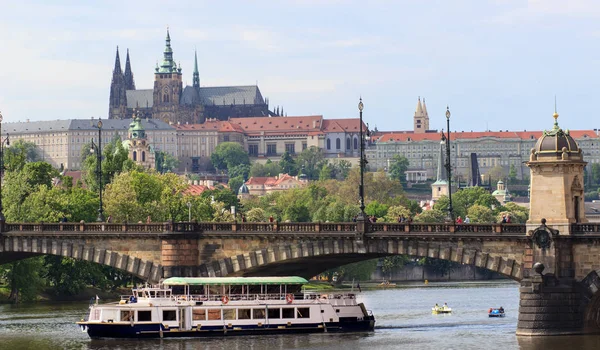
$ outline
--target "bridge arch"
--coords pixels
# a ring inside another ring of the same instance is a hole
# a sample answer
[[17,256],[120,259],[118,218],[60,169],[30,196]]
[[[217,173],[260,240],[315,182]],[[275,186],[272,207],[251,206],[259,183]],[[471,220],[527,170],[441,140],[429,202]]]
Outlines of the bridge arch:
[[469,241],[444,241],[409,239],[391,239],[370,240],[365,242],[352,239],[282,242],[274,244],[267,244],[263,247],[244,253],[211,260],[198,266],[197,276],[237,276],[296,275],[309,278],[329,269],[360,261],[395,255],[406,255],[414,257],[426,257],[450,261],[461,264],[470,265],[493,271],[517,281],[521,281],[523,277],[523,254],[506,244],[496,244],[492,241],[475,240]]
[[122,270],[142,279],[154,282],[159,281],[163,273],[163,267],[159,264],[124,253],[108,249],[103,249],[87,245],[83,242],[74,242],[67,240],[58,238],[54,239],[38,239],[27,237],[4,237],[2,242],[0,242],[0,264],[8,263],[14,261],[25,259],[31,257],[45,255],[52,255],[73,258],[79,260],[88,261]]

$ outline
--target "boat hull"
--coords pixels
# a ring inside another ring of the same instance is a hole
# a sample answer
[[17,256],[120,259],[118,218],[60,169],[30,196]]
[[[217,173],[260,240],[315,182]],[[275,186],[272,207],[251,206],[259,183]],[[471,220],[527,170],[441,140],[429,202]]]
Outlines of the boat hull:
[[343,322],[334,322],[303,324],[287,324],[231,326],[210,326],[194,327],[190,330],[180,330],[176,328],[166,328],[161,324],[157,323],[151,324],[137,324],[133,325],[125,324],[103,323],[88,323],[80,322],[80,326],[85,327],[89,336],[94,339],[101,338],[154,338],[187,337],[209,337],[276,334],[297,333],[328,333],[373,331],[375,322],[374,317],[370,316],[362,320]]

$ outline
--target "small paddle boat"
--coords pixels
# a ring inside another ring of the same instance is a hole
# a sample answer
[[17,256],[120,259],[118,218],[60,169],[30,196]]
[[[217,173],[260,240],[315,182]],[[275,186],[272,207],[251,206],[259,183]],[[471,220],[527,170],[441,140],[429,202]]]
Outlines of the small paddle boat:
[[377,287],[386,288],[391,287],[395,287],[396,285],[396,283],[391,283],[388,281],[383,281],[383,282],[377,285]]
[[452,312],[452,310],[445,302],[443,306],[439,306],[436,304],[432,309],[432,313],[435,314],[448,314]]
[[488,311],[488,316],[491,317],[505,317],[505,313],[503,308],[501,307],[499,308],[490,308]]

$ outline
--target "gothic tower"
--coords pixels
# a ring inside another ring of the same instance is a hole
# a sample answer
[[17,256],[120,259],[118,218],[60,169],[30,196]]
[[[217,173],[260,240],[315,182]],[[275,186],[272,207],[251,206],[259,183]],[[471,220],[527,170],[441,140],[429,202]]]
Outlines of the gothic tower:
[[153,117],[164,121],[173,123],[177,122],[181,95],[182,93],[182,77],[181,68],[174,62],[170,36],[167,28],[166,45],[163,60],[161,64],[155,68],[155,78],[153,96]]
[[126,90],[135,90],[135,84],[131,67],[129,54],[129,50],[127,49],[126,63],[124,75],[124,78]]
[[429,128],[429,119],[425,103],[425,98],[422,104],[420,97],[419,97],[414,116],[414,133],[425,133]]
[[[127,106],[125,77],[123,73],[122,73],[120,61],[118,46],[117,47],[115,65],[113,70],[113,74],[111,82],[109,102],[109,119],[122,119],[126,118],[126,112]],[[126,62],[130,62],[128,58]]]
[[195,51],[194,65],[193,78],[193,88],[199,91],[200,87],[200,81],[198,68],[197,57],[197,52]]

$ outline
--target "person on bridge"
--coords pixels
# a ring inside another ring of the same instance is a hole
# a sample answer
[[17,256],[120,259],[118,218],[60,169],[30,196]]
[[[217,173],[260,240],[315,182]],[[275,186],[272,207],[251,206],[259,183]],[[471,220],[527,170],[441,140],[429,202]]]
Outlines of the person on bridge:
[[502,219],[501,223],[507,223],[507,219],[505,214],[502,215]]
[[148,224],[152,222],[151,217],[149,214],[147,217],[146,223]]
[[464,220],[465,225],[466,224],[469,224],[470,223],[470,219],[467,215]]
[[269,218],[269,222],[272,223],[274,222],[274,220],[273,216],[270,216]]
[[458,224],[462,224],[463,222],[462,218],[460,217],[462,216],[458,216],[457,220],[456,218],[456,223]]

